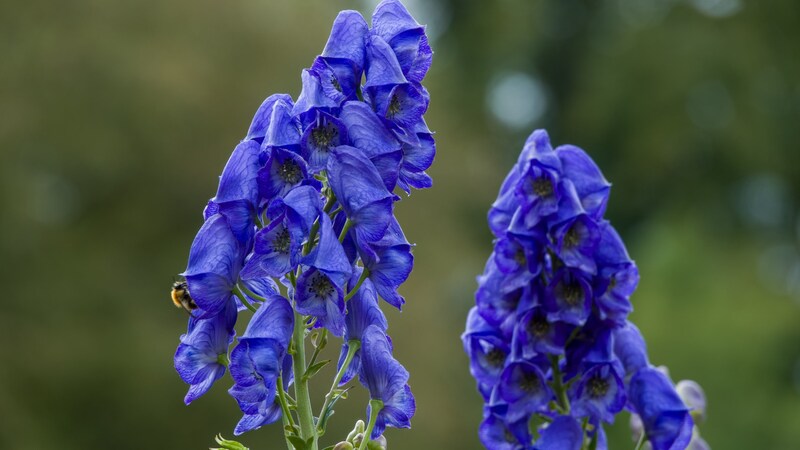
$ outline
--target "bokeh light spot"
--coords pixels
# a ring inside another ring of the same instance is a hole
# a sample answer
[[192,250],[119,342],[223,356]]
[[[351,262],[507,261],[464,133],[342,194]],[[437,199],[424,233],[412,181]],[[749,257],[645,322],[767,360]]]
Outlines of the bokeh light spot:
[[519,72],[512,72],[501,75],[491,82],[487,94],[487,101],[488,107],[493,116],[501,123],[510,128],[517,129],[527,128],[543,116],[546,111],[548,103],[545,87],[539,80],[525,73]]

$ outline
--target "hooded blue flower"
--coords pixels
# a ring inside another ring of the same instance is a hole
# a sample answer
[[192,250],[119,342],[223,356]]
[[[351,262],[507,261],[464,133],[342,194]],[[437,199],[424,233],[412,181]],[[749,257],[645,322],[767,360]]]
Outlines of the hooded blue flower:
[[258,174],[258,183],[260,192],[263,197],[269,199],[276,197],[284,196],[293,188],[299,185],[309,178],[309,174],[307,165],[300,155],[292,151],[281,148],[274,148],[272,151],[265,167],[260,170]]
[[[378,304],[378,297],[372,282],[366,279],[357,292],[347,303],[346,328],[337,368],[341,368],[349,349],[349,341],[362,341],[365,330],[373,324],[385,333],[388,327],[388,323]],[[339,384],[344,386],[361,371],[361,349],[359,348],[355,353],[348,368],[345,372]],[[352,289],[361,275],[357,271],[351,278],[348,288]]]
[[276,99],[272,104],[271,113],[267,125],[261,147],[265,150],[276,148],[283,148],[298,151],[300,142],[301,133],[300,122],[298,118],[292,114],[294,105],[290,97],[287,96]]
[[601,218],[605,211],[610,190],[610,183],[605,179],[600,170],[591,158],[580,148],[570,145],[564,145],[556,148],[555,152],[561,162],[562,176],[568,178],[574,187],[584,209],[592,218],[597,219]]
[[570,394],[575,416],[580,417],[587,416],[594,419],[612,423],[615,415],[622,410],[626,402],[625,388],[622,380],[611,363],[597,364],[586,372]]
[[647,354],[646,344],[638,328],[631,322],[626,321],[625,325],[613,331],[614,353],[623,366],[626,374],[631,376],[636,373],[639,369],[647,367],[650,365]]
[[[385,333],[376,325],[371,325],[364,331],[362,343],[362,370],[359,377],[362,384],[368,388],[371,399],[380,401],[384,404],[378,415],[370,438],[374,439],[383,434],[387,425],[398,428],[410,428],[410,420],[415,412],[415,400],[407,383],[409,375],[405,368],[393,358],[391,346]],[[371,404],[367,411],[367,416],[371,417]]]
[[322,78],[329,75],[319,72],[313,69],[304,69],[301,76],[302,82],[302,90],[292,110],[292,115],[298,118],[303,122],[309,122],[319,113],[330,113],[335,112],[340,105],[339,92],[326,92],[325,83]]
[[542,431],[541,436],[534,447],[535,450],[581,450],[583,443],[583,431],[580,424],[575,418],[568,416],[559,416]]
[[335,336],[342,336],[345,330],[345,310],[343,289],[346,281],[350,278],[352,269],[345,253],[334,232],[329,217],[325,214],[321,214],[320,241],[312,252],[305,258],[303,264],[309,267],[300,276],[297,281],[296,304],[298,312],[316,317],[319,325],[328,328]]
[[280,277],[297,267],[300,261],[302,244],[306,236],[298,224],[290,222],[284,214],[265,227],[256,234],[252,257],[247,262],[241,273],[242,279],[262,278],[266,276],[275,277]]
[[514,333],[514,347],[523,358],[530,359],[539,354],[559,355],[564,353],[564,345],[575,327],[564,322],[548,320],[546,313],[541,307],[535,307],[521,314]]
[[348,130],[344,123],[339,119],[325,112],[318,112],[311,122],[306,127],[301,139],[301,154],[308,163],[310,170],[314,173],[320,172],[326,168],[328,156],[332,148],[349,143]]
[[485,417],[479,428],[479,437],[483,445],[490,450],[526,450],[530,449],[529,443],[531,439],[530,433],[528,430],[527,418],[514,423],[509,424],[500,416],[489,412]]
[[340,119],[347,128],[352,145],[362,151],[365,156],[371,161],[380,175],[386,189],[391,192],[397,183],[400,170],[400,165],[403,155],[401,151],[401,145],[394,135],[380,120],[368,105],[362,102],[347,102],[342,109]]
[[230,369],[235,385],[228,391],[237,401],[244,415],[237,426],[234,433],[238,435],[275,421],[281,417],[279,408],[276,409],[275,401],[278,377],[284,370],[286,356],[294,325],[294,314],[291,306],[285,298],[274,295],[256,311],[237,345],[231,353]]
[[397,291],[398,287],[408,278],[413,266],[413,256],[411,252],[411,246],[407,241],[397,220],[392,217],[390,224],[381,240],[369,245],[371,252],[364,252],[363,257],[364,264],[369,273],[369,277],[378,293],[385,301],[399,309],[406,301]]
[[367,60],[365,92],[377,114],[387,122],[397,127],[412,127],[419,121],[427,110],[429,101],[429,96],[426,90],[419,84],[410,82],[406,79],[396,55],[390,46],[380,37],[376,35],[371,35],[368,40],[366,50]]
[[347,100],[354,100],[361,81],[365,63],[365,50],[368,33],[368,27],[363,17],[357,11],[341,11],[334,22],[330,36],[322,53],[315,61],[311,69],[318,73],[326,94],[340,104]]
[[654,450],[678,450],[686,448],[692,437],[692,431],[694,424],[688,408],[679,397],[672,383],[666,375],[652,367],[644,367],[639,370],[630,381],[629,392],[630,401],[642,421],[647,438]]
[[628,255],[627,251],[620,237],[614,228],[606,221],[601,227],[600,240],[595,256],[598,266],[598,277],[595,283],[596,301],[601,317],[619,320],[623,320],[633,309],[629,299],[637,287],[639,276],[638,270],[635,264]]
[[208,318],[219,314],[228,304],[233,302],[233,291],[244,257],[242,246],[233,233],[225,217],[217,213],[209,218],[203,225],[196,236],[191,247],[187,268],[181,275],[185,277],[192,297],[198,306],[200,313],[194,313],[201,318]]
[[247,246],[253,235],[255,224],[254,219],[259,202],[257,176],[262,164],[260,159],[261,151],[260,144],[253,140],[244,140],[234,150],[227,163],[220,178],[219,186],[215,197],[210,200],[207,210],[210,214],[219,213],[225,216],[238,240]]
[[386,188],[375,166],[367,159],[362,151],[354,147],[342,146],[336,148],[331,152],[328,162],[328,170],[329,184],[346,215],[352,224],[351,233],[355,234],[356,242],[360,252],[367,250],[365,244],[379,241],[385,233],[391,222],[393,210],[393,196]]
[[545,376],[540,368],[528,361],[517,361],[507,365],[501,374],[498,389],[498,393],[502,400],[508,403],[508,410],[504,418],[510,422],[515,422],[521,419],[529,417],[535,411],[548,404],[553,397],[553,392],[547,384]]
[[253,118],[245,140],[255,140],[260,143],[264,143],[263,142],[271,123],[273,114],[277,105],[292,105],[292,97],[286,94],[273,94],[263,101]]
[[399,0],[384,0],[376,8],[372,18],[372,33],[380,37],[389,44],[395,54],[403,73],[409,81],[421,83],[431,65],[433,53],[429,45],[424,27],[415,20]]
[[548,320],[558,320],[575,325],[583,325],[588,318],[591,311],[592,297],[592,289],[589,281],[583,272],[567,268],[562,268],[557,272],[547,288],[544,305],[548,311]]
[[599,226],[587,214],[579,214],[555,226],[552,231],[555,243],[555,250],[562,262],[567,266],[579,269],[587,273],[592,274],[596,273],[595,251],[600,238]]
[[410,133],[414,134],[415,139],[404,141],[402,147],[402,160],[399,174],[398,185],[408,194],[411,188],[419,189],[430,188],[432,185],[432,179],[425,171],[432,165],[436,151],[435,141],[432,133],[423,119],[416,123]]
[[232,341],[235,333],[234,328],[237,316],[235,303],[229,302],[218,315],[206,319],[190,318],[187,333],[181,336],[181,343],[178,347],[174,357],[175,368],[184,382],[191,386],[184,400],[187,405],[208,391],[213,384],[224,375],[227,359],[228,348]]

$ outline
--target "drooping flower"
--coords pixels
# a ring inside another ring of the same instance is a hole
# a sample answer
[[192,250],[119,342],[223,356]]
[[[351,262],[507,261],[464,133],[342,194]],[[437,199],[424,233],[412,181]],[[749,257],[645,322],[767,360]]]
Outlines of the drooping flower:
[[282,297],[275,295],[256,311],[238,344],[231,353],[230,369],[235,385],[228,391],[237,401],[244,415],[237,426],[234,433],[238,435],[280,419],[280,409],[275,407],[275,400],[278,378],[284,369],[286,356],[294,325],[294,313],[288,301]]
[[[383,434],[387,425],[398,428],[410,428],[410,420],[414,414],[416,409],[414,397],[407,383],[409,374],[406,370],[392,355],[391,346],[384,332],[377,325],[371,325],[364,331],[362,343],[362,368],[359,379],[369,389],[370,399],[382,402],[382,407],[378,415],[371,436],[372,440]],[[367,416],[371,417],[371,404],[367,411]]]
[[224,215],[216,214],[208,219],[200,229],[191,246],[187,268],[181,275],[185,277],[190,292],[200,311],[199,318],[207,318],[219,314],[227,304],[233,302],[233,291],[244,257],[242,246],[233,233]]
[[[337,368],[341,368],[348,353],[352,341],[362,342],[365,330],[375,324],[384,334],[389,326],[385,316],[378,305],[378,297],[372,282],[367,278],[347,304],[347,314],[345,319],[346,327],[343,344],[338,362]],[[361,371],[361,349],[359,348],[355,353],[339,384],[346,384]],[[361,274],[355,271],[348,285],[350,289],[354,288]]]
[[384,235],[392,220],[393,203],[393,196],[385,187],[381,178],[375,167],[358,148],[341,146],[334,149],[329,158],[327,171],[330,185],[347,218],[352,224],[351,233],[355,233],[356,241],[360,251],[366,250],[365,244],[379,241]]
[[629,389],[629,397],[636,413],[641,419],[648,440],[654,450],[674,450],[685,449],[691,439],[694,424],[688,407],[681,400],[668,377],[658,370],[652,367],[643,367],[631,379]]
[[228,349],[233,339],[235,333],[234,328],[237,316],[236,305],[229,302],[218,315],[206,319],[190,318],[187,333],[181,336],[181,342],[176,351],[174,359],[175,368],[185,383],[190,384],[190,388],[184,400],[187,405],[207,392],[213,384],[223,376],[226,370]]

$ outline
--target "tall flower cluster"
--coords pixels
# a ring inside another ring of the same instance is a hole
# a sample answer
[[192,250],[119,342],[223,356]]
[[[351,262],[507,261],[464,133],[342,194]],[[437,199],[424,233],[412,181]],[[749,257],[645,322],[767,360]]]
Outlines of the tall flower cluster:
[[618,233],[604,217],[611,186],[591,158],[581,149],[567,144],[553,149],[546,131],[538,129],[529,137],[518,160],[506,178],[488,216],[495,247],[478,282],[475,307],[470,311],[462,343],[470,358],[470,368],[485,402],[484,417],[478,435],[488,449],[578,450],[582,448],[607,449],[603,425],[614,421],[615,416],[626,408],[638,415],[646,438],[654,450],[676,450],[686,448],[692,436],[693,423],[689,408],[684,404],[667,376],[649,364],[645,343],[638,329],[627,318],[632,309],[629,298],[637,286],[639,274]]
[[[393,358],[386,320],[377,302],[379,297],[399,310],[405,301],[397,290],[413,269],[412,249],[394,215],[395,190],[427,189],[432,183],[426,172],[436,153],[433,137],[423,118],[430,96],[421,83],[433,59],[425,32],[398,0],[386,0],[376,7],[371,28],[357,11],[343,11],[337,17],[324,50],[302,74],[302,90],[296,101],[286,94],[270,95],[258,109],[244,139],[236,146],[220,178],[218,191],[204,209],[204,222],[192,245],[184,276],[195,307],[175,356],[175,368],[190,388],[185,400],[187,404],[200,397],[229,370],[234,385],[229,390],[244,414],[234,432],[240,434],[281,419],[287,428],[287,442],[298,448],[315,448],[336,401],[343,395],[339,387],[357,376],[370,393],[369,422],[372,439],[380,436],[386,426],[409,427],[415,402],[408,385],[408,372]],[[336,378],[319,414],[312,411],[306,382],[325,365],[316,359],[331,334],[344,340]],[[235,337],[234,324],[246,308],[254,312],[243,335]],[[306,362],[305,337],[313,333],[314,354]],[[288,391],[294,383],[294,399]]]

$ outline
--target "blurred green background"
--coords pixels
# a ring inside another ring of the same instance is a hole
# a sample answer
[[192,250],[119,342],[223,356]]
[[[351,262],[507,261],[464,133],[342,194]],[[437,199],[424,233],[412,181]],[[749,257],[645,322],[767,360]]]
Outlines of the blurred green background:
[[[497,0],[408,0],[409,7],[428,28],[436,55],[426,85],[433,96],[427,122],[437,132],[438,156],[430,172],[436,185],[398,203],[397,212],[410,240],[416,243],[416,268],[402,291],[409,301],[402,314],[389,313],[397,358],[408,367],[419,408],[411,431],[391,430],[386,434],[393,449],[480,449],[477,433],[482,404],[458,341],[479,273],[492,246],[484,215],[530,130],[547,127],[554,144],[573,143],[589,151],[614,185],[608,215],[625,239],[642,275],[632,318],[647,338],[653,363],[669,365],[673,379],[694,378],[706,388],[710,418],[701,431],[715,449],[800,449],[800,151],[800,2],[727,0]],[[189,408],[181,403],[186,388],[172,368],[172,356],[187,319],[167,298],[173,276],[182,271],[206,201],[215,192],[218,174],[263,98],[276,91],[298,95],[301,71],[321,50],[338,9],[353,8],[371,14],[371,1],[167,0],[57,2],[30,0],[0,3],[0,362],[0,449],[207,449],[218,431],[229,437],[240,414],[223,381]],[[365,410],[364,395],[355,395],[339,408],[324,442],[334,443]],[[245,435],[241,440],[253,449],[281,449],[278,425]],[[632,448],[625,413],[610,430],[612,449]],[[332,374],[328,367],[313,386],[317,405]]]

